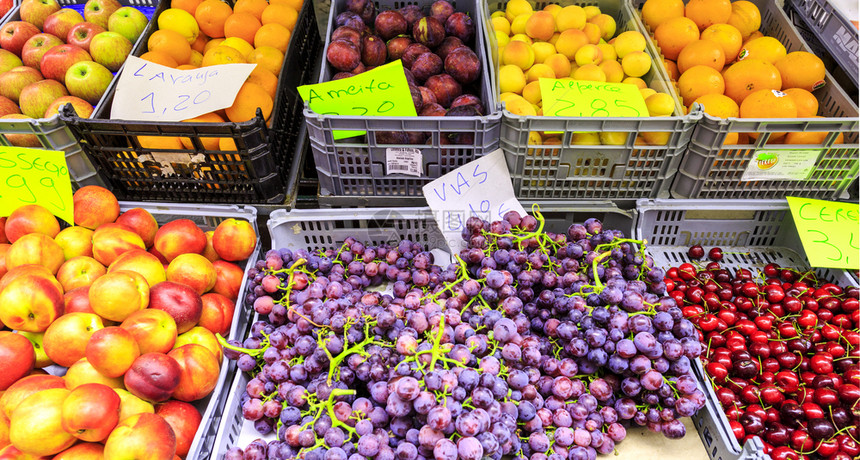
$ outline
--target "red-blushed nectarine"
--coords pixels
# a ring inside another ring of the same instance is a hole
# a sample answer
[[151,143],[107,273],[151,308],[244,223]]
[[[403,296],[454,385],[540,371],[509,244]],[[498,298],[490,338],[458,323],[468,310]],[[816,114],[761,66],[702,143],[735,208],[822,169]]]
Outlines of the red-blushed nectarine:
[[100,442],[106,439],[119,421],[120,405],[121,401],[119,395],[110,387],[96,382],[79,386],[73,390],[63,402],[61,415],[62,428],[80,440],[91,442]]
[[6,331],[0,331],[0,391],[5,390],[14,383],[31,372],[35,365],[35,352],[33,346],[27,338],[18,334]]
[[123,387],[123,378],[112,378],[105,376],[100,373],[88,362],[86,358],[82,358],[71,366],[68,369],[63,378],[66,382],[66,388],[71,390],[81,385],[89,383],[100,383],[116,389]]
[[214,333],[205,328],[200,326],[196,326],[190,330],[178,336],[173,349],[179,348],[184,345],[193,343],[202,346],[211,352],[216,358],[219,363],[222,361],[223,352],[221,346]]
[[124,225],[131,229],[141,237],[147,248],[151,248],[154,243],[155,235],[159,227],[157,222],[150,212],[142,208],[132,208],[120,215],[116,220],[116,222]]
[[108,377],[122,377],[128,370],[134,361],[140,354],[140,350],[134,336],[127,330],[117,326],[110,326],[95,332],[87,343],[85,355],[87,359],[96,370]]
[[129,417],[142,413],[155,413],[154,406],[150,403],[141,399],[122,388],[114,388],[114,390],[121,399],[119,421],[121,422]]
[[12,244],[6,243],[0,243],[0,279],[6,274],[8,270],[6,264],[5,255]]
[[105,188],[94,185],[90,185],[79,188],[73,195],[74,219],[76,225],[91,229],[94,229],[103,224],[114,222],[120,214],[120,207],[117,199],[114,194]]
[[76,288],[66,292],[64,295],[65,313],[67,314],[73,312],[95,313],[92,309],[89,300],[89,286]]
[[6,446],[10,445],[9,436],[9,426],[10,422],[8,418],[0,411],[0,449]]
[[145,249],[144,243],[140,236],[124,225],[112,223],[102,225],[95,230],[92,238],[93,242],[93,257],[107,267],[123,253],[129,250],[136,249]]
[[33,347],[35,356],[35,363],[34,368],[41,369],[51,365],[55,364],[47,355],[44,349],[43,341],[44,337],[44,333],[37,333],[21,331],[17,333],[25,337],[26,337]]
[[158,252],[164,256],[168,262],[172,260],[181,254],[190,253],[201,254],[205,248],[206,242],[206,238],[204,232],[192,221],[188,219],[177,219],[161,226],[156,233],[154,242],[154,246]]
[[256,233],[251,223],[245,220],[231,218],[222,222],[216,227],[213,237],[213,246],[217,254],[223,259],[229,261],[239,261],[244,260],[250,257],[255,249],[257,240]]
[[202,295],[213,288],[217,279],[217,273],[212,263],[202,255],[191,253],[180,254],[171,261],[166,272],[167,280],[173,282],[185,285],[193,289],[198,295]]
[[85,442],[76,444],[53,457],[53,460],[103,460],[104,445],[100,443]]
[[244,270],[234,263],[221,260],[213,262],[213,266],[216,271],[216,283],[212,290],[214,292],[225,296],[235,302],[239,294],[244,276]]
[[0,448],[0,460],[48,460],[52,458],[48,456],[36,456],[25,453],[21,451],[11,444],[7,445],[7,446]]
[[123,270],[127,270],[136,272],[142,275],[146,280],[150,287],[167,279],[165,270],[160,260],[154,255],[142,249],[132,249],[119,256],[108,268],[108,272]]
[[195,438],[196,433],[202,420],[201,414],[194,406],[186,402],[171,400],[156,406],[156,414],[161,415],[171,426],[176,436],[177,444],[176,455],[183,457],[187,454]]
[[156,309],[148,308],[134,313],[124,320],[120,326],[130,332],[135,338],[139,346],[141,354],[155,352],[167,354],[173,347],[177,337],[177,330],[175,321],[167,312]]
[[134,395],[146,401],[154,403],[166,401],[171,397],[179,384],[182,371],[181,367],[173,357],[162,353],[147,353],[138,357],[124,376],[124,383],[127,390]]
[[176,283],[168,281],[157,284],[150,289],[150,308],[164,311],[171,315],[176,323],[178,333],[183,333],[195,326],[198,322],[202,313],[202,299],[200,295],[191,288],[182,284]]
[[77,288],[91,285],[95,280],[103,275],[107,272],[106,268],[94,258],[85,256],[77,256],[65,261],[58,270],[56,277],[63,287],[64,291],[67,292]]
[[92,240],[93,230],[82,227],[74,226],[61,230],[54,239],[57,244],[63,249],[64,255],[67,260],[77,256],[93,256],[92,245]]
[[78,440],[62,428],[62,404],[71,392],[64,388],[52,388],[35,393],[29,396],[20,403],[11,414],[10,421],[10,442],[17,448],[26,453],[42,456],[57,454],[74,444]]
[[20,379],[7,388],[0,398],[0,411],[8,420],[12,413],[24,399],[35,393],[48,389],[55,388],[66,388],[66,384],[63,378],[51,375],[30,375]]
[[204,233],[206,237],[206,245],[202,253],[202,255],[212,262],[214,262],[217,260],[221,260],[214,248],[212,243],[212,239],[214,234],[214,230],[211,230]]
[[6,236],[10,242],[14,242],[23,235],[31,233],[41,233],[53,238],[60,232],[60,228],[59,223],[56,218],[52,213],[42,206],[33,204],[21,206],[14,210],[8,217],[5,224],[5,232]]
[[18,266],[32,264],[45,266],[51,273],[56,274],[60,267],[65,261],[65,257],[62,248],[50,237],[46,235],[37,233],[32,233],[23,236],[16,240],[8,250],[5,257],[7,270]]
[[51,360],[64,367],[69,367],[85,356],[86,346],[92,335],[105,327],[102,320],[97,314],[78,312],[71,312],[60,317],[48,327],[43,338],[43,343],[46,353]]
[[101,317],[109,320],[121,322],[134,312],[146,309],[150,301],[150,288],[144,277],[138,273],[125,270],[121,270],[108,273],[99,278],[90,286],[89,299],[92,309]]
[[127,418],[118,424],[105,443],[104,460],[123,460],[141,458],[149,460],[172,460],[176,451],[176,437],[171,427],[164,418],[156,414],[143,413]]
[[[45,276],[30,268],[43,266],[24,265],[10,271],[4,278],[8,278],[12,275],[12,281],[5,285],[0,292],[0,321],[10,328],[30,332],[42,332],[63,313],[64,304],[61,286],[52,275]],[[19,268],[29,272],[16,277],[11,273]]]
[[176,360],[181,369],[179,383],[172,395],[173,399],[189,402],[201,399],[209,395],[217,385],[220,369],[219,363],[214,355],[206,347],[194,343],[190,343],[174,349],[168,355]]
[[212,332],[227,337],[231,328],[234,314],[235,306],[234,302],[222,295],[217,293],[207,293],[202,296],[202,313],[198,324]]

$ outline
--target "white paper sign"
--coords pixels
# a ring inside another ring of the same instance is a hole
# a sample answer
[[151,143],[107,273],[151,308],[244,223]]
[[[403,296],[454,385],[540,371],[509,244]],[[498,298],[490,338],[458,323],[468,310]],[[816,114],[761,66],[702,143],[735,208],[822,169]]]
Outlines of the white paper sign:
[[112,106],[111,119],[176,122],[192,118],[214,111],[230,107],[233,103],[240,88],[257,64],[225,64],[189,70],[179,70],[153,63],[134,56],[129,56],[120,75]]
[[500,220],[508,211],[516,211],[523,215],[527,214],[514,195],[510,176],[502,150],[498,149],[490,154],[462,166],[429,183],[423,187],[423,193],[428,204],[433,211],[438,225],[454,254],[458,254],[460,250],[467,247],[467,243],[462,239],[461,232],[469,216],[477,216],[488,221]]
[[806,180],[814,170],[817,160],[821,153],[821,149],[797,149],[793,150],[777,149],[760,149],[754,153],[742,176],[741,181],[770,180]]

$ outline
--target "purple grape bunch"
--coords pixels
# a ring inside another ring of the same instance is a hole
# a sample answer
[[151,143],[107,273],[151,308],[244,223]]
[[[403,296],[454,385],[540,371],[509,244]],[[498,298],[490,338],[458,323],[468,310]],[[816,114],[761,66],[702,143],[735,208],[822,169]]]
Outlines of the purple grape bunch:
[[674,439],[686,435],[680,418],[692,415],[705,404],[690,367],[702,350],[692,323],[684,319],[673,299],[664,295],[663,272],[654,266],[641,241],[626,239],[621,231],[605,229],[597,218],[571,225],[565,234],[544,231],[544,219],[537,210],[533,215],[506,214],[502,220],[491,222],[469,217],[462,235],[468,244],[446,268],[435,264],[433,255],[415,241],[371,246],[349,237],[340,247],[317,250],[271,250],[251,270],[246,304],[259,315],[244,342],[224,342],[225,352],[250,378],[241,399],[243,415],[261,435],[276,434],[276,441],[258,440],[243,448],[234,447],[222,455],[229,460],[293,459],[320,460],[474,460],[507,456],[520,460],[586,460],[612,452],[631,426],[644,426]]

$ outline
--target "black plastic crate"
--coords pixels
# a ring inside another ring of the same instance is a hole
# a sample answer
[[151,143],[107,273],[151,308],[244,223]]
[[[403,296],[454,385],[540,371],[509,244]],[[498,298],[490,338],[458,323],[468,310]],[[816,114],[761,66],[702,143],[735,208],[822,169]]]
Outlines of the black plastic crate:
[[[259,111],[256,118],[242,123],[168,122],[161,123],[109,119],[115,85],[110,90],[110,97],[92,119],[80,119],[68,106],[61,112],[61,116],[100,170],[117,196],[124,200],[187,201],[214,203],[243,203],[280,204],[286,200],[287,173],[301,133],[303,103],[295,88],[310,81],[322,47],[312,1],[305,0],[284,59],[270,122],[266,123]],[[136,136],[179,137],[190,138],[194,148],[179,150],[150,149],[141,147]],[[233,138],[237,151],[206,150],[201,143],[202,138]],[[144,35],[147,39],[157,28],[151,22]],[[169,5],[169,0],[160,4],[156,16]],[[142,46],[134,55],[138,56],[147,51]]]

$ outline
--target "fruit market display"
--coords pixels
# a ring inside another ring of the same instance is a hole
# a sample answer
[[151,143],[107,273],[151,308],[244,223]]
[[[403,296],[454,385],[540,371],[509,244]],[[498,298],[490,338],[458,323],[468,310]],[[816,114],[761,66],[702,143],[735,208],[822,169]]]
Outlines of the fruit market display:
[[[303,3],[301,0],[238,0],[233,7],[220,0],[169,0],[170,7],[162,12],[157,19],[158,28],[147,40],[147,50],[140,58],[162,65],[183,70],[188,70],[214,65],[237,63],[253,63],[257,65],[240,89],[233,105],[222,111],[211,112],[185,121],[206,122],[242,122],[254,118],[258,107],[267,121],[271,116],[284,58]],[[236,150],[231,139],[224,139],[220,150]],[[208,139],[203,142],[215,142],[211,149],[218,149],[218,139]]]
[[[277,434],[277,439],[233,447],[224,457],[230,460],[276,458],[334,459],[363,458],[411,460],[421,458],[444,460],[495,458],[584,460],[612,452],[631,426],[645,426],[670,438],[683,437],[686,430],[679,418],[692,415],[706,402],[690,368],[702,349],[693,326],[673,299],[664,295],[663,274],[642,251],[642,242],[626,239],[620,231],[604,229],[596,218],[571,226],[565,234],[544,233],[542,215],[520,217],[515,211],[492,223],[471,217],[462,235],[470,245],[447,267],[435,265],[433,255],[411,241],[370,247],[349,237],[340,248],[312,251],[270,250],[248,275],[253,277],[245,302],[259,314],[245,342],[225,343],[225,352],[250,377],[242,396],[242,414],[261,435]],[[389,282],[390,293],[374,288]]]
[[742,443],[752,436],[761,437],[768,454],[775,460],[808,458],[817,459],[856,459],[860,454],[857,411],[860,400],[860,343],[858,299],[860,292],[856,286],[842,286],[820,280],[811,272],[800,271],[772,263],[762,266],[760,274],[739,268],[733,274],[719,264],[724,254],[719,247],[708,250],[709,261],[704,267],[694,261],[706,256],[702,246],[692,246],[688,252],[694,263],[685,263],[667,270],[665,282],[669,296],[683,306],[684,316],[695,324],[705,349],[702,357],[705,371],[725,412],[734,435]]
[[[721,118],[817,118],[819,113],[819,102],[813,93],[825,84],[825,65],[817,55],[803,51],[788,52],[777,38],[762,35],[762,17],[759,8],[751,1],[704,0],[647,0],[642,7],[642,19],[651,30],[664,58],[664,64],[677,85],[684,104],[689,107],[694,103],[702,104],[706,113]],[[774,132],[769,136],[768,144],[822,144],[828,132]],[[753,144],[759,133],[727,133],[725,144]],[[842,133],[836,143],[842,143]]]
[[[337,15],[326,53],[326,61],[337,71],[331,79],[336,80],[356,75],[386,63],[398,60],[402,62],[417,115],[422,116],[461,116],[472,117],[487,114],[487,109],[476,94],[480,94],[480,77],[483,71],[481,59],[475,50],[476,20],[465,13],[456,11],[452,4],[443,0],[436,1],[426,10],[416,5],[406,5],[401,8],[377,12],[374,3],[369,0],[347,0],[345,10]],[[424,144],[430,133],[420,132],[377,132],[376,137],[378,143],[393,144]],[[444,143],[472,145],[474,141],[473,133],[461,133],[442,137]]]
[[256,246],[256,232],[249,222],[229,218],[207,233],[187,218],[160,224],[142,207],[121,212],[115,196],[103,187],[87,186],[74,193],[74,226],[62,229],[53,215],[38,205],[21,206],[1,221],[0,327],[10,329],[0,331],[0,458],[39,458],[56,455],[60,458],[133,458],[171,459],[185,456],[195,437],[202,415],[191,403],[207,397],[217,385],[223,353],[215,335],[229,332],[244,271],[235,263],[249,257]]
[[[616,34],[617,25],[614,17],[602,13],[597,6],[588,6],[548,4],[541,10],[534,11],[528,0],[510,0],[504,10],[491,13],[491,21],[498,46],[500,99],[507,111],[519,115],[530,116],[543,115],[539,78],[547,78],[633,84],[638,87],[646,103],[650,117],[671,116],[675,109],[675,103],[671,95],[651,89],[642,78],[651,70],[652,58],[646,51],[646,38],[640,32],[632,30]],[[572,144],[598,145],[603,144],[626,145],[627,133],[589,133],[573,133]],[[560,133],[535,133],[529,144],[560,144]],[[668,136],[663,133],[642,133],[644,142],[654,145],[665,145]]]
[[[0,28],[0,119],[51,118],[61,106],[70,102],[80,117],[89,117],[133,47],[149,21],[144,14],[132,6],[123,6],[115,0],[87,0],[81,13],[76,9],[60,7],[56,0],[23,0],[20,7],[20,20],[8,22]],[[26,147],[40,147],[41,143],[33,136],[9,136],[12,145]]]

